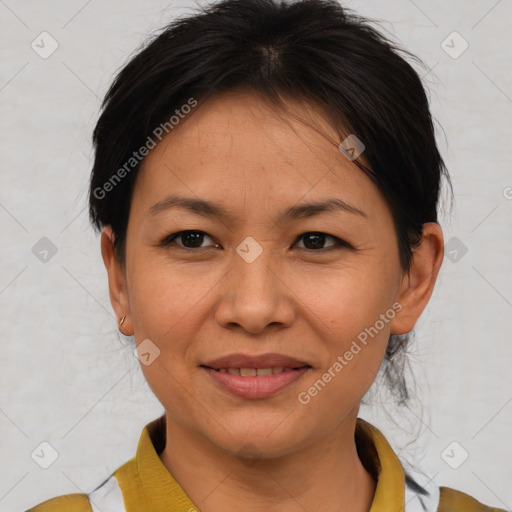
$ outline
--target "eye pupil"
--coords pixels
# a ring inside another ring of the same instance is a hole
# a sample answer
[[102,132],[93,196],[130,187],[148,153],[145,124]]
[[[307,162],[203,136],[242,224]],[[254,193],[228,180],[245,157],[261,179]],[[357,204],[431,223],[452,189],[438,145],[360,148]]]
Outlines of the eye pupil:
[[[187,232],[183,232],[180,236],[182,243],[183,241],[186,247],[187,245],[186,239],[191,239],[192,246],[195,247],[200,247],[202,241],[202,237],[204,236],[201,232],[197,231],[185,231]],[[199,239],[199,244],[197,245],[193,245],[197,243]]]
[[[322,248],[322,246],[325,241],[325,235],[315,233],[312,233],[304,235],[304,245],[308,248]],[[313,245],[313,247],[308,247],[308,244],[306,242],[308,239],[313,241],[313,243],[309,245]]]

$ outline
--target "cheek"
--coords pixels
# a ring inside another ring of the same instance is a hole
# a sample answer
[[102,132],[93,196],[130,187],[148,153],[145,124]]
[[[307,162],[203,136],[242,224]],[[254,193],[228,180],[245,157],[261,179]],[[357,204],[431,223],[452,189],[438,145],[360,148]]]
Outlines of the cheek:
[[306,306],[303,311],[314,320],[319,337],[323,339],[322,367],[300,390],[306,393],[303,401],[315,402],[319,415],[325,406],[336,416],[341,411],[350,409],[362,398],[375,379],[383,360],[389,337],[390,323],[395,314],[392,304],[389,281],[375,265],[364,269],[354,267],[341,271],[331,276],[310,276],[302,280],[300,286],[294,290],[303,299]]
[[313,415],[324,416],[326,423],[340,421],[343,411],[347,412],[357,406],[376,378],[384,358],[389,336],[389,328],[386,322],[379,319],[370,323],[366,323],[357,318],[348,316],[336,319],[337,325],[330,324],[332,333],[328,345],[328,357],[324,359],[324,364],[302,385],[298,399],[299,403],[309,407],[308,412]]
[[371,329],[377,323],[377,331],[383,331],[382,336],[386,337],[385,333],[389,328],[389,322],[378,322],[382,315],[387,315],[391,320],[394,310],[389,311],[392,304],[392,292],[393,288],[391,279],[375,266],[358,267],[354,266],[328,274],[317,272],[305,273],[300,279],[295,277],[293,290],[304,306],[304,314],[317,319],[318,327],[328,339],[337,340],[339,344],[354,339],[366,329]]
[[130,285],[130,306],[135,318],[134,324],[135,334],[137,339],[142,336],[168,342],[175,340],[186,339],[187,326],[198,321],[198,316],[202,310],[201,305],[207,298],[208,292],[213,289],[219,278],[201,270],[197,267],[193,269],[174,264],[165,263],[149,264],[150,257],[141,258],[139,263],[135,262],[136,271],[132,275]]
[[[185,379],[184,364],[189,349],[190,337],[186,331],[194,311],[194,305],[199,300],[197,288],[184,287],[173,268],[165,270],[147,266],[139,265],[133,275],[130,286],[130,306],[133,317],[134,336],[139,346],[139,354],[149,351],[151,360],[148,365],[143,355],[140,355],[140,367],[149,386],[157,398],[167,407],[181,407],[181,393],[179,383]],[[148,349],[142,350],[145,343]]]

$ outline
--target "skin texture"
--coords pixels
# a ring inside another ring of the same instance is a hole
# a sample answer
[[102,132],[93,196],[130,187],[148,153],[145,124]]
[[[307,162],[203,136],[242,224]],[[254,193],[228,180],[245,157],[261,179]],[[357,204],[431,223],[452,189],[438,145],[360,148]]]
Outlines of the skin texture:
[[[373,182],[336,148],[340,137],[314,105],[287,100],[291,109],[315,126],[315,130],[277,111],[251,92],[233,91],[210,99],[172,130],[145,158],[138,176],[131,205],[126,244],[126,261],[123,267],[114,256],[110,226],[102,230],[101,249],[108,275],[111,302],[118,318],[126,316],[121,332],[134,336],[137,344],[149,338],[161,352],[150,365],[140,365],[148,384],[166,410],[168,441],[160,459],[203,512],[240,510],[271,511],[335,510],[369,511],[376,485],[357,456],[354,432],[360,401],[375,379],[383,360],[389,335],[410,332],[430,299],[443,258],[443,235],[439,224],[427,222],[409,277],[400,268],[397,241],[389,206]],[[212,359],[237,352],[255,355],[273,351],[305,361],[313,367],[297,381],[274,396],[263,399],[238,398],[221,389],[199,365]],[[365,329],[372,325],[398,301],[402,308],[306,406],[298,401],[298,394],[308,390]],[[226,207],[235,218],[230,222],[173,208],[148,217],[148,208],[172,194],[209,200]],[[288,206],[337,197],[364,211],[368,218],[338,211],[276,223],[278,214]],[[249,264],[235,250],[249,235],[262,247],[262,253]],[[169,235],[184,230],[200,230],[206,235],[194,244],[185,235],[166,247],[157,245]],[[313,231],[330,235],[318,243],[303,235]],[[331,235],[349,243],[352,247],[338,246]]]

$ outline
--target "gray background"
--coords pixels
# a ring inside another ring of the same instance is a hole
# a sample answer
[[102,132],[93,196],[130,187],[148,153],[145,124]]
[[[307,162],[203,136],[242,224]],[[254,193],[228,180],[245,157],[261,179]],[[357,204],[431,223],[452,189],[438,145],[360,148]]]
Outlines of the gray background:
[[[92,155],[90,138],[102,98],[116,71],[144,39],[176,15],[193,10],[194,2],[96,0],[72,1],[0,0],[0,139],[0,228],[1,232],[0,307],[2,331],[0,385],[0,433],[2,452],[0,463],[0,510],[17,511],[64,493],[89,492],[134,454],[142,427],[163,411],[144,380],[127,338],[118,333],[108,294],[106,274],[100,255],[99,239],[87,222],[86,195]],[[429,88],[440,148],[452,175],[456,200],[452,214],[441,215],[447,254],[431,301],[417,325],[411,360],[418,391],[409,411],[393,407],[384,395],[381,405],[363,406],[360,413],[384,432],[397,453],[439,484],[463,490],[488,505],[512,509],[512,379],[511,375],[512,279],[512,176],[511,167],[512,61],[511,0],[449,1],[397,0],[345,2],[360,13],[383,20],[380,27],[424,60],[430,71],[420,70]],[[59,453],[56,461],[44,470],[30,456],[46,440]],[[57,252],[39,253],[43,237],[50,239]],[[40,54],[51,50],[52,37],[59,47],[45,59]]]

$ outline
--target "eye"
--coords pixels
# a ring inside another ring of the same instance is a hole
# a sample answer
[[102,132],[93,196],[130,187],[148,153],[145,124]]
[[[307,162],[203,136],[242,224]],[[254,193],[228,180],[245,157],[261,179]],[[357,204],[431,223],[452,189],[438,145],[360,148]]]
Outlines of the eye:
[[[185,230],[170,235],[165,238],[160,244],[162,246],[168,246],[172,244],[176,240],[181,240],[182,244],[178,244],[181,248],[188,249],[199,249],[207,247],[201,247],[201,243],[204,239],[206,237],[211,239],[211,237],[204,232],[197,230]],[[218,243],[214,245],[218,248]]]
[[[335,249],[342,247],[352,247],[348,243],[332,235],[320,232],[308,232],[299,236],[297,240],[304,239],[304,243],[305,247],[298,247],[311,252],[322,252],[326,250],[330,250]],[[336,242],[332,245],[327,247],[328,248],[321,247],[325,242],[325,238],[331,238]],[[313,246],[309,247],[306,246]]]

